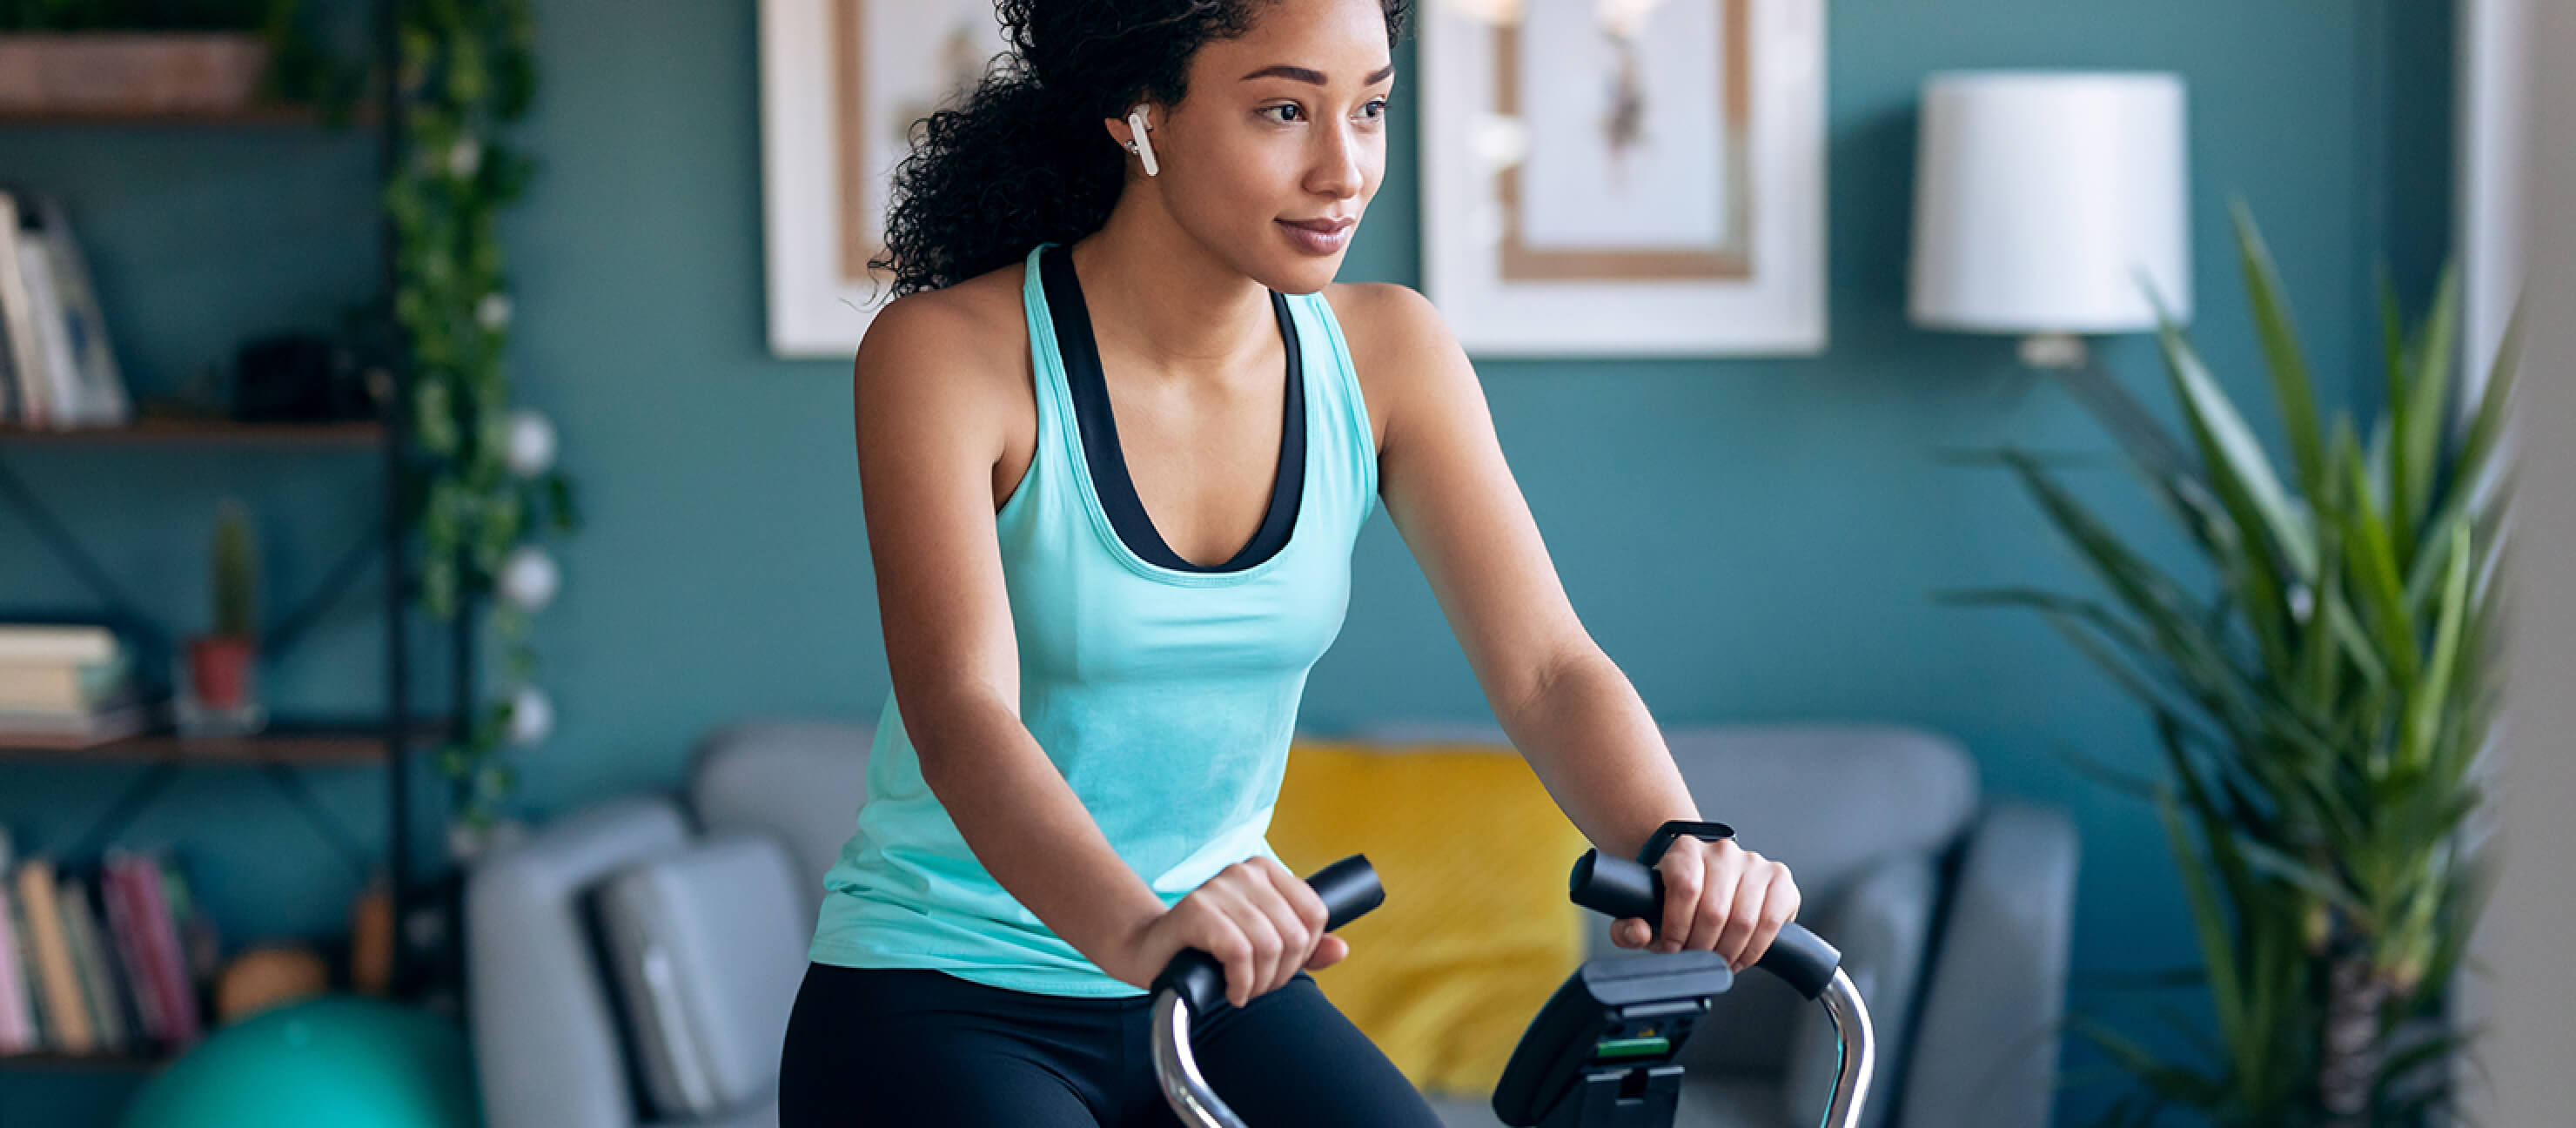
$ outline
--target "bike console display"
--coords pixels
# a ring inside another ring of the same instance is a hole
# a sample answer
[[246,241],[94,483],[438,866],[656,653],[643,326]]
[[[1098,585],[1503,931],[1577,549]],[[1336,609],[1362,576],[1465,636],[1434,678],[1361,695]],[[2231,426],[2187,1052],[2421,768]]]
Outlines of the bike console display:
[[1526,1029],[1495,1089],[1492,1106],[1503,1123],[1518,1128],[1543,1124],[1550,1128],[1662,1128],[1672,1123],[1683,1069],[1671,1060],[1710,1006],[1710,998],[1729,990],[1733,977],[1723,958],[1706,950],[1589,961],[1562,984]]

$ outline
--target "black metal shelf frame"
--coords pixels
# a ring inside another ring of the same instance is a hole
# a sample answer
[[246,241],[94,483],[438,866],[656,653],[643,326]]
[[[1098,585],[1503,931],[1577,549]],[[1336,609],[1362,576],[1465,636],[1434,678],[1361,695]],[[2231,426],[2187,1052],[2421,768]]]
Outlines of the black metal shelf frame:
[[[415,966],[401,923],[415,903],[433,897],[453,902],[458,892],[455,877],[415,884],[410,846],[412,745],[425,731],[413,717],[407,620],[413,583],[406,566],[407,535],[400,518],[407,468],[409,366],[399,351],[388,362],[392,390],[380,409],[381,507],[378,520],[342,553],[313,589],[262,632],[261,661],[269,661],[295,644],[365,575],[371,558],[380,556],[384,579],[385,709],[367,725],[382,740],[388,822],[384,852],[396,929],[392,974],[397,998],[459,975],[462,954],[451,938],[428,966]],[[102,605],[115,628],[140,642],[147,684],[168,666],[172,635],[138,607],[106,567],[5,461],[0,459],[0,503],[17,512]],[[312,767],[365,767],[364,760],[299,763],[284,759],[226,758],[224,764],[252,766],[354,869],[362,886],[368,878],[366,849],[311,791],[300,773]],[[106,845],[169,788],[184,768],[211,766],[175,755],[148,759],[144,768],[80,837],[72,856],[85,857]],[[405,0],[379,0],[376,42],[382,112],[375,116],[382,176],[390,176],[402,152],[404,123],[394,86],[399,69],[399,35]],[[475,700],[471,602],[446,625],[454,687],[446,723],[454,733],[467,731]],[[384,270],[381,299],[390,310],[400,279],[398,235],[389,216],[379,224]]]

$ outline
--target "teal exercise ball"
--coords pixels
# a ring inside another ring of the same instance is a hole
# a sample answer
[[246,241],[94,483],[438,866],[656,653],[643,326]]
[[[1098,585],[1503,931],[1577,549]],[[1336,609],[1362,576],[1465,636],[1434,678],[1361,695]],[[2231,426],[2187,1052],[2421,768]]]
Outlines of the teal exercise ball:
[[434,1015],[362,996],[330,994],[278,1006],[220,1028],[149,1081],[125,1112],[121,1128],[480,1128],[482,1122],[471,1057],[457,1024]]

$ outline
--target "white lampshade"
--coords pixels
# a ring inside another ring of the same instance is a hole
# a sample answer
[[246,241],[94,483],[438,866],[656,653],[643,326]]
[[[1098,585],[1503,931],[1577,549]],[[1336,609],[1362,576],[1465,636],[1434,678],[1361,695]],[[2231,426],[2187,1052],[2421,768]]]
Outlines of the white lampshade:
[[2093,334],[2148,330],[2157,324],[2148,285],[2175,318],[2187,321],[2192,306],[2184,85],[2177,75],[2154,73],[1997,72],[1936,73],[1924,87],[1908,311],[1914,323],[1928,328],[2018,334]]

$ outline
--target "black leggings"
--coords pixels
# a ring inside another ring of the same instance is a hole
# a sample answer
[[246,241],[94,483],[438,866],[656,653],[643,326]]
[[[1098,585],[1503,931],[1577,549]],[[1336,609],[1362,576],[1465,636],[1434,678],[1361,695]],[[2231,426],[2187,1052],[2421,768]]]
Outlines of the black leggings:
[[[1087,998],[1051,996],[990,987],[931,970],[850,968],[813,963],[804,976],[785,1035],[779,1085],[780,1128],[1168,1128],[1178,1123],[1155,1082],[1150,1049],[1151,997]],[[1441,1128],[1435,1114],[1395,1067],[1324,996],[1302,971],[1292,982],[1237,1009],[1225,1006],[1193,1026],[1193,1054],[1206,1081],[1251,1128],[1330,1125],[1351,1128]]]

